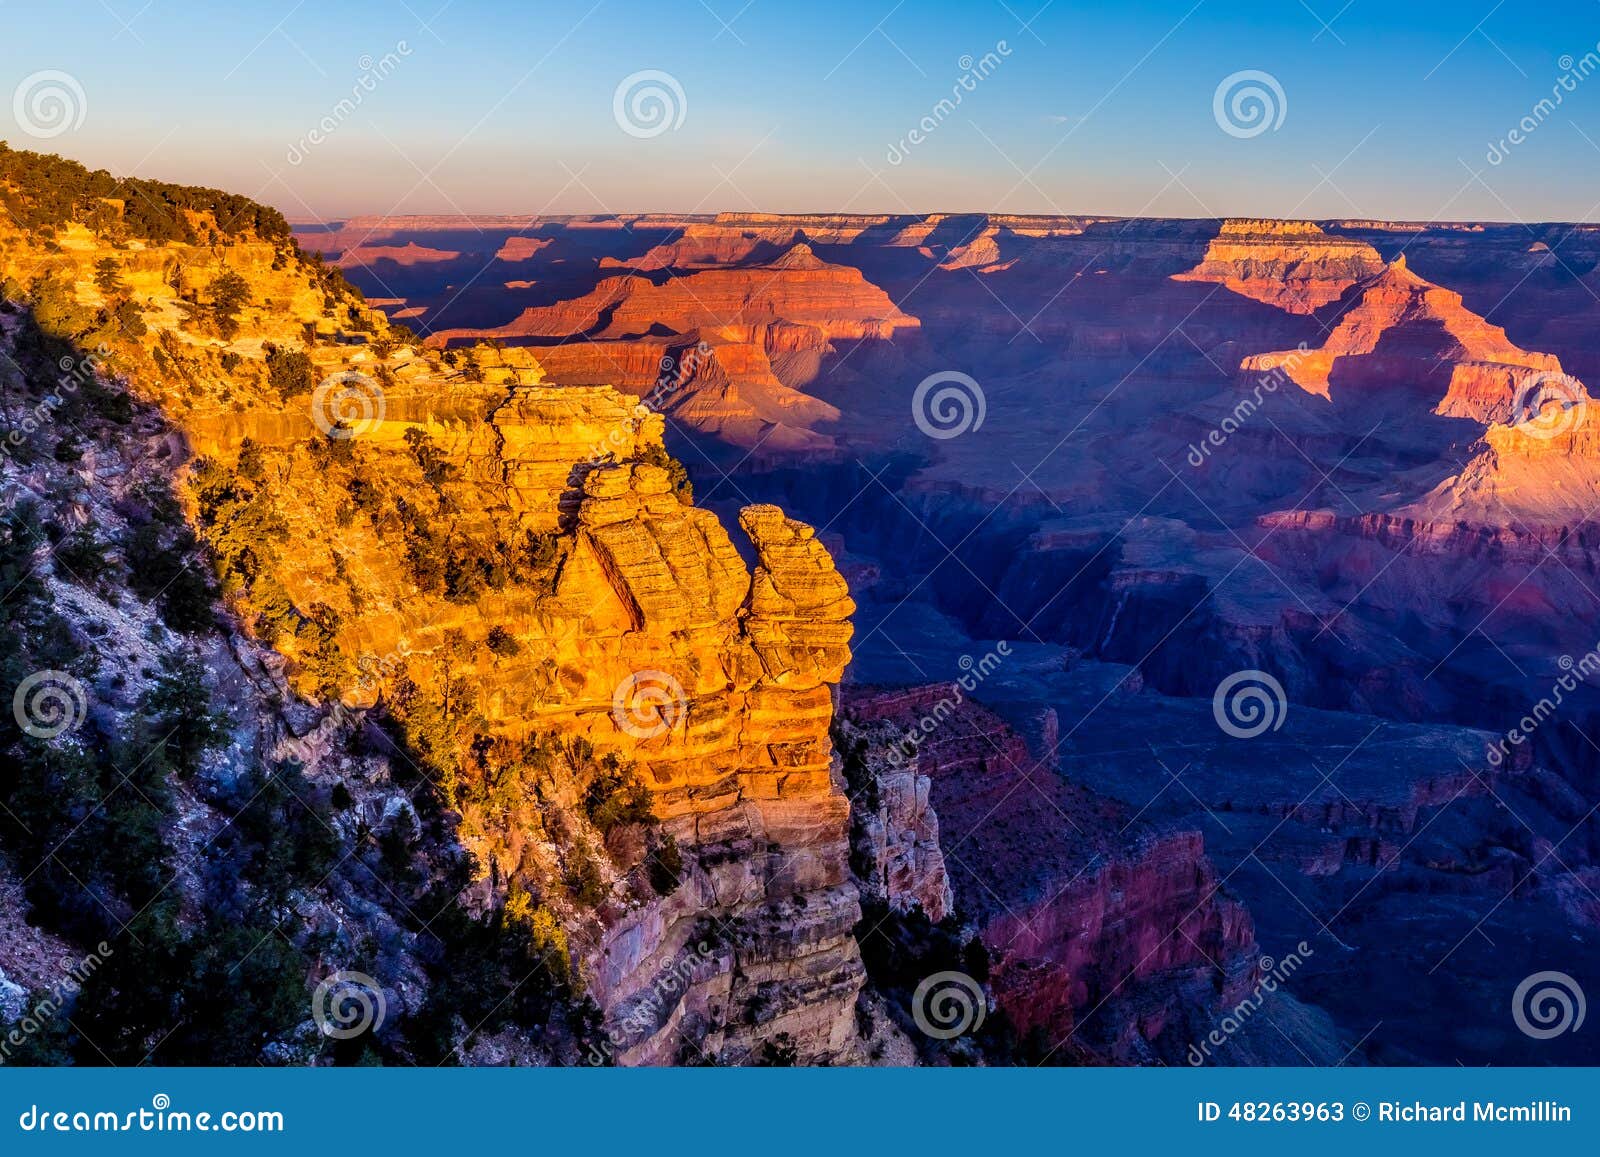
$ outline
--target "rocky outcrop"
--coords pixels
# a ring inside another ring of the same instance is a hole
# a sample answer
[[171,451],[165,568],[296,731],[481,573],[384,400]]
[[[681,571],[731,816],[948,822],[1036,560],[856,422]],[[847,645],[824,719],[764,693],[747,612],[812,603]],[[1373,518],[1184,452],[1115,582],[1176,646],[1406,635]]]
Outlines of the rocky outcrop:
[[[1487,423],[1512,421],[1521,403],[1531,407],[1536,401],[1521,398],[1524,384],[1561,375],[1560,361],[1552,355],[1525,351],[1510,342],[1504,331],[1463,307],[1461,294],[1436,286],[1411,271],[1402,255],[1364,285],[1359,300],[1345,312],[1320,348],[1252,355],[1240,367],[1245,374],[1281,372],[1308,394],[1353,404],[1372,403],[1368,395],[1414,397],[1426,402],[1436,414]],[[1583,388],[1574,382],[1570,390],[1579,394]]]
[[[830,739],[831,693],[850,657],[852,599],[813,530],[767,505],[748,505],[738,518],[754,565],[747,565],[717,515],[688,504],[662,444],[662,416],[610,387],[555,388],[523,351],[422,352],[296,255],[247,235],[228,245],[115,248],[84,227],[68,228],[44,265],[97,307],[96,264],[108,261],[147,325],[118,339],[117,362],[171,425],[175,468],[190,454],[192,514],[216,547],[239,620],[278,646],[291,685],[308,700],[359,710],[380,704],[403,720],[425,771],[457,811],[457,837],[482,870],[477,893],[492,907],[516,892],[560,919],[576,967],[601,1009],[617,1061],[758,1060],[770,1044],[805,1064],[849,1059],[855,1042],[854,1000],[864,980],[852,932],[860,910],[848,867],[848,812]],[[220,534],[237,505],[217,506],[209,484],[228,486],[265,519],[242,579]],[[596,819],[596,773],[633,778],[645,795],[626,821]],[[209,297],[225,269],[242,279],[245,304],[226,326],[209,322]],[[45,255],[26,234],[1,236],[7,273],[38,269]],[[774,276],[830,278],[799,252]],[[309,740],[298,749],[313,777],[327,752]],[[284,376],[282,349],[302,351],[304,363]],[[422,738],[416,706],[440,725]]]
[[1208,246],[1203,261],[1193,269],[1173,276],[1175,280],[1220,284],[1235,293],[1296,314],[1309,314],[1336,300],[1354,284],[1382,272],[1383,262],[1377,251],[1365,242],[1327,234],[1312,222],[1248,220],[1226,220]]
[[1196,1006],[1231,1003],[1247,980],[1255,940],[1249,914],[1223,888],[1196,830],[1160,834],[1140,827],[1136,816],[1119,817],[1117,805],[1066,781],[995,714],[946,685],[899,690],[853,690],[845,703],[848,718],[882,725],[916,751],[915,766],[928,780],[959,914],[975,924],[992,961],[989,983],[998,1004],[1025,1034],[1035,1032],[1056,1059],[1137,1062],[1178,1058],[1186,1047]]
[[916,754],[908,756],[897,745],[898,735],[891,723],[867,723],[862,716],[836,724],[845,739],[847,784],[852,808],[852,864],[866,900],[896,914],[919,910],[936,925],[954,912],[954,902],[940,840],[939,820],[931,804],[931,779],[918,770]]
[[550,306],[531,307],[507,325],[490,329],[444,330],[429,339],[440,346],[467,339],[583,336],[599,339],[646,336],[664,327],[678,334],[701,328],[768,325],[784,322],[816,328],[826,339],[889,337],[898,329],[916,327],[918,321],[898,309],[885,293],[852,267],[830,264],[818,259],[808,244],[801,242],[763,265],[710,269],[657,282],[643,276],[627,275],[604,279],[587,295]]

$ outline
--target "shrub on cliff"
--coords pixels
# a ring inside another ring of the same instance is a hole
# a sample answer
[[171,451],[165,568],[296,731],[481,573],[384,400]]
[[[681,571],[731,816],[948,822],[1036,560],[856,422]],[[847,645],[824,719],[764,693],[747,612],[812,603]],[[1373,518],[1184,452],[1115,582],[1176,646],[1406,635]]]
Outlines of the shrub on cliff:
[[626,764],[614,753],[608,753],[593,765],[592,777],[583,795],[583,808],[588,819],[604,837],[622,823],[649,823],[655,819],[649,793],[631,764]]
[[264,347],[268,377],[268,385],[285,401],[302,394],[310,393],[314,387],[314,368],[310,356],[303,350],[291,350],[269,343]]
[[513,657],[520,653],[522,647],[515,637],[504,626],[496,624],[488,633],[486,640],[486,645],[491,652],[497,656],[505,658]]
[[250,299],[250,284],[236,272],[228,269],[211,282],[208,291],[211,301],[211,315],[218,332],[225,338],[232,338],[238,331],[238,315]]
[[693,487],[686,467],[682,462],[668,453],[663,446],[653,444],[644,448],[638,455],[640,461],[663,468],[667,471],[675,494],[684,505],[693,505]]
[[200,759],[205,751],[219,744],[227,735],[223,716],[212,708],[204,665],[193,654],[164,655],[160,673],[143,700],[142,709],[152,719],[174,769],[181,778],[192,778],[199,768]]

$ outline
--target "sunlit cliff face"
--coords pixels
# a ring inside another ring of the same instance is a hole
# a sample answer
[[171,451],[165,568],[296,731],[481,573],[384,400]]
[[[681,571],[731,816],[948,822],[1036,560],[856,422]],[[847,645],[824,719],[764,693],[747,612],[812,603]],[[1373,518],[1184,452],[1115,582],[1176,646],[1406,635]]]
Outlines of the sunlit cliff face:
[[[269,649],[293,694],[333,717],[290,744],[304,774],[315,778],[363,712],[391,728],[409,773],[426,781],[475,867],[483,902],[530,924],[545,949],[569,956],[579,984],[601,1006],[612,1060],[675,1061],[684,1046],[737,1061],[776,1037],[800,1061],[843,1059],[850,1053],[861,972],[851,932],[859,913],[845,858],[847,803],[831,779],[830,692],[849,660],[849,591],[814,532],[771,505],[750,504],[737,517],[751,564],[745,563],[719,516],[694,506],[683,470],[663,450],[661,415],[612,387],[547,385],[537,360],[519,349],[426,349],[286,241],[248,228],[220,237],[215,212],[188,211],[175,239],[131,238],[118,216],[60,222],[51,241],[13,228],[4,235],[4,273],[37,290],[42,315],[70,339],[102,338],[106,361],[169,426],[179,493],[213,561],[221,597],[240,628]],[[670,1001],[652,996],[650,1017],[630,1016],[663,974],[677,978]],[[758,1024],[745,1011],[755,999],[768,1009]]]

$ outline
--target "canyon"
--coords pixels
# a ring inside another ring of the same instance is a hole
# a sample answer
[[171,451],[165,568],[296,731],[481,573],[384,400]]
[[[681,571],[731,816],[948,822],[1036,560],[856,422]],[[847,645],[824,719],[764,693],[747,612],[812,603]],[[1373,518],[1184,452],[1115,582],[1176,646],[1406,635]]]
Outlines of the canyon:
[[[1600,231],[1589,225],[1014,217],[1002,215],[730,215],[387,219],[297,225],[297,236],[445,348],[484,333],[573,379],[657,395],[667,438],[713,509],[770,500],[819,527],[859,605],[845,709],[915,723],[1001,640],[1013,652],[960,710],[993,712],[975,767],[959,711],[901,768],[858,841],[885,902],[955,912],[995,955],[989,993],[1026,1033],[1037,1025],[1077,1059],[1173,1060],[1252,980],[1247,960],[1315,949],[1266,1026],[1241,1035],[1212,1063],[1445,1063],[1512,1054],[1530,1063],[1586,1055],[1571,1041],[1541,1052],[1482,1016],[1534,966],[1518,942],[1569,966],[1590,949],[1595,824],[1594,688],[1580,678],[1512,760],[1488,757],[1598,638],[1593,429],[1587,422]],[[1238,671],[1265,671],[1282,687],[1286,725],[1250,746],[1219,730],[1209,708],[1219,684]],[[780,266],[801,245],[808,262],[855,271],[912,323],[862,329],[891,315],[859,282],[839,328],[819,327],[804,285]],[[919,383],[955,372],[976,384],[947,402],[956,437],[918,403]],[[415,241],[459,256],[402,268],[351,247]],[[752,323],[751,299],[720,287],[760,285],[763,359],[720,347]],[[774,333],[807,325],[807,357],[785,358]],[[587,306],[629,284],[621,326]],[[993,817],[971,811],[986,789],[1010,797]],[[512,267],[493,255],[511,242],[538,250]],[[1416,1008],[1370,999],[1399,985]],[[1459,1008],[1459,1028],[1416,1011]],[[1083,816],[1126,813],[1108,834]]]
[[[1588,422],[1600,229],[1588,227],[937,214],[367,218],[297,223],[228,193],[118,180],[5,149],[1,235],[8,511],[40,512],[43,540],[10,528],[35,617],[7,627],[6,672],[70,673],[87,706],[74,732],[0,736],[41,785],[62,782],[61,761],[107,759],[174,690],[156,668],[191,670],[208,719],[151,803],[160,889],[69,858],[95,889],[26,863],[31,833],[8,831],[0,864],[1,993],[44,987],[49,959],[97,932],[165,937],[241,914],[276,946],[288,990],[355,973],[386,999],[389,1023],[339,1053],[290,999],[226,1059],[247,1063],[706,1064],[1186,1064],[1241,1007],[1260,1008],[1202,1058],[1214,1064],[1593,1063],[1586,1037],[1532,1041],[1501,1012],[1522,977],[1544,968],[1581,974],[1600,937],[1600,749],[1590,740],[1600,619],[1600,437]],[[84,994],[83,1035],[133,1062],[164,1047],[215,1058],[139,998],[137,977],[111,972]],[[240,785],[289,793],[263,837],[291,866],[234,843]],[[954,973],[972,988],[963,1032],[928,1031],[923,983]],[[48,810],[25,775],[7,803]]]

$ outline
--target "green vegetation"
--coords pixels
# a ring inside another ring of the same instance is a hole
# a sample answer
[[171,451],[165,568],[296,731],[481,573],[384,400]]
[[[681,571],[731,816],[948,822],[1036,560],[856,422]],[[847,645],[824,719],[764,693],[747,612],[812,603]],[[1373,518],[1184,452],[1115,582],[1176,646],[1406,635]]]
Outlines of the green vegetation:
[[497,624],[487,633],[486,644],[490,651],[497,656],[506,658],[513,657],[520,653],[521,646],[514,636],[503,626]]
[[693,489],[687,469],[681,461],[672,456],[661,445],[651,445],[644,448],[638,455],[640,461],[667,470],[675,494],[683,505],[693,505]]
[[107,297],[121,296],[127,292],[128,287],[121,279],[119,265],[115,258],[107,257],[97,260],[95,267],[95,285]]
[[315,383],[313,363],[308,353],[302,350],[291,350],[268,343],[265,348],[269,387],[276,391],[283,400],[312,392]]
[[208,291],[211,301],[211,317],[218,331],[224,338],[232,338],[238,331],[238,314],[250,301],[249,283],[241,276],[230,269],[218,276],[210,285]]
[[197,244],[202,240],[190,216],[205,217],[221,238],[234,239],[247,233],[292,245],[290,226],[280,212],[242,196],[218,190],[137,178],[119,178],[54,155],[15,150],[0,141],[0,205],[23,227],[47,232],[78,220],[113,240],[135,239],[157,243],[173,241]]

